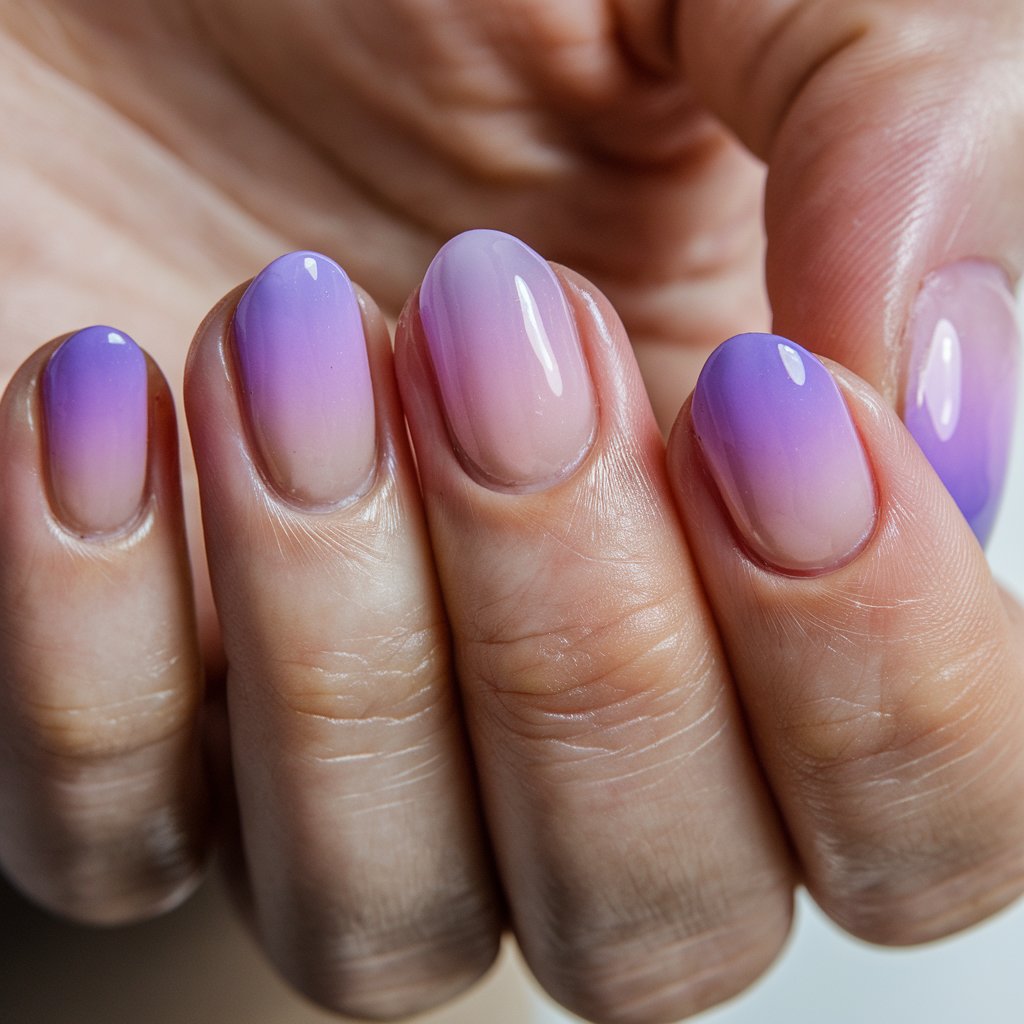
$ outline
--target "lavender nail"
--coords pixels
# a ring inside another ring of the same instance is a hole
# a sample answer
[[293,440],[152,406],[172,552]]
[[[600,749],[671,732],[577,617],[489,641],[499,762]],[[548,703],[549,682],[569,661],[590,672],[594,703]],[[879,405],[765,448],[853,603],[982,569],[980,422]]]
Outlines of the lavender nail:
[[750,549],[763,560],[783,571],[818,574],[849,561],[871,534],[877,514],[875,487],[866,457],[846,404],[832,376],[819,360],[795,343],[774,335],[746,334],[728,340],[711,355],[699,378],[692,404],[693,425],[708,468],[737,527]]
[[241,299],[234,317],[235,350],[253,439],[268,478],[283,495],[307,507],[330,506],[360,494],[370,480],[375,462],[376,440],[373,392],[359,304],[347,275],[335,262],[318,253],[302,251],[279,257],[257,276]]
[[449,240],[431,263],[420,290],[420,315],[454,445],[478,481],[500,488],[535,489],[562,479],[576,467],[592,442],[597,420],[594,391],[571,310],[558,280],[546,262],[520,240],[498,231],[474,229]]
[[146,359],[142,351],[129,336],[110,327],[96,325],[73,334],[54,353],[46,366],[42,383],[49,483],[56,514],[72,530],[87,535],[110,533],[122,528],[138,512],[146,482],[148,433],[148,396]]
[[990,536],[1004,487],[1015,412],[1020,335],[1014,299],[1003,271],[990,263],[972,260],[955,263],[927,277],[912,311],[909,333],[909,361],[903,411],[904,421],[958,505],[980,542],[984,544]]

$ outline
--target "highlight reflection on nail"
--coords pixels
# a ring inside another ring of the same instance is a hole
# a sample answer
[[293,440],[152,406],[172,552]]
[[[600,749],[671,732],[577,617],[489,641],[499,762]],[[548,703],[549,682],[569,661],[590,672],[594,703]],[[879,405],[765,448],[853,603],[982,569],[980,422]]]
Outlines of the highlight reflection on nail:
[[270,264],[254,279],[239,303],[234,320],[234,339],[243,395],[255,445],[268,476],[283,495],[309,507],[330,506],[359,494],[372,476],[376,455],[376,434],[373,392],[361,315],[353,287],[340,265],[318,253],[302,251],[284,255]]
[[146,358],[141,350],[127,334],[105,326],[93,326],[77,332],[58,347],[45,368],[42,384],[49,483],[57,516],[72,529],[87,535],[110,533],[122,528],[138,511],[146,485],[148,443],[148,395]]
[[498,231],[474,230],[455,237],[442,248],[427,271],[420,292],[420,315],[453,443],[477,481],[501,488],[537,488],[562,479],[578,465],[593,439],[597,417],[593,387],[570,308],[557,278],[544,260],[518,239]]
[[945,267],[927,278],[916,300],[909,328],[909,360],[902,418],[982,543],[989,539],[1004,487],[1014,420],[1020,340],[1015,303],[1005,275],[996,265],[971,259]]
[[798,573],[823,572],[845,563],[860,549],[872,531],[877,513],[874,481],[861,443],[844,399],[830,373],[818,359],[795,343],[775,335],[748,334],[729,339],[712,354],[699,377],[692,404],[693,427],[709,470],[738,529],[752,551],[775,568]]

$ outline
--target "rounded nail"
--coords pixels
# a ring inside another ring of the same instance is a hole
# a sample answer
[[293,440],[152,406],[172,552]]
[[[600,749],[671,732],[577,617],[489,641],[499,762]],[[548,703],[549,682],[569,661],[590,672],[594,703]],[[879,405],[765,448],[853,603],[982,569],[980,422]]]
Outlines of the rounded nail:
[[373,392],[360,308],[349,278],[336,262],[318,253],[300,250],[273,261],[253,281],[241,299],[234,316],[234,343],[242,391],[252,437],[266,476],[284,497],[311,508],[333,506],[362,493],[371,479],[376,460],[376,431]]
[[863,447],[845,401],[829,371],[817,358],[795,343],[773,334],[744,334],[726,341],[710,356],[698,380],[692,403],[692,425],[709,470],[738,530],[753,553],[773,567],[792,573],[820,573],[843,565],[860,550],[872,532],[877,514],[875,485]]
[[1005,274],[996,265],[976,259],[954,263],[933,273],[924,282],[913,309],[909,325],[908,364],[903,403],[903,419],[982,544],[991,535],[1005,483],[1016,405],[1020,335],[1015,301]]
[[539,255],[515,237],[497,231],[474,229],[449,241],[431,263],[420,290],[420,315],[454,447],[478,482],[500,489],[536,489],[563,479],[578,466],[594,438],[597,416],[594,390],[571,310],[557,277]]
[[43,375],[42,388],[49,485],[56,516],[73,531],[86,535],[108,534],[123,528],[138,513],[146,484],[148,453],[148,396],[147,367],[144,353],[127,334],[106,326],[93,326],[80,331],[65,340],[50,357]]

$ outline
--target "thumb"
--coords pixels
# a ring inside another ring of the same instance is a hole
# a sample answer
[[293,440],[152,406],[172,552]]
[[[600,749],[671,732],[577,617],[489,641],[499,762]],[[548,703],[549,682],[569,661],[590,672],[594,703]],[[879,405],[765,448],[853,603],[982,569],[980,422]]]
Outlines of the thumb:
[[1024,262],[1024,40],[1024,6],[1017,0],[887,0],[683,0],[678,21],[682,58],[690,81],[702,99],[769,167],[765,214],[768,238],[767,279],[776,332],[798,339],[870,380],[898,409],[982,543],[990,532],[1003,485],[1013,416],[1019,335],[1011,286]]

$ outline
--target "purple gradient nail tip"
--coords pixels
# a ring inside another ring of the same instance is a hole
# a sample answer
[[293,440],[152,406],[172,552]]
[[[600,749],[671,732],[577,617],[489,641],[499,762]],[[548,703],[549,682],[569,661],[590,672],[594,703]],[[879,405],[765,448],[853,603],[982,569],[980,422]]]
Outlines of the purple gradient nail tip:
[[93,326],[75,333],[59,346],[46,365],[42,381],[48,472],[57,517],[78,533],[99,534],[116,531],[127,523],[140,507],[146,479],[148,444],[148,396],[147,367],[144,353],[128,335],[108,326]]
[[927,277],[918,296],[910,320],[908,373],[903,405],[904,421],[983,545],[991,535],[1004,487],[1015,415],[1020,337],[1015,302],[1004,273],[988,262],[970,260],[950,265]]
[[856,553],[870,534],[877,514],[874,482],[860,439],[842,395],[826,366],[799,345],[776,335],[746,334],[728,340],[712,354],[701,373],[692,402],[693,427],[706,462],[738,530],[754,553],[774,567],[797,573],[820,573],[841,565]]
[[284,496],[309,507],[332,506],[360,494],[371,478],[376,459],[376,432],[373,392],[361,314],[355,292],[345,272],[332,260],[316,252],[300,251],[284,255],[267,266],[250,285],[240,301],[234,317],[235,350],[251,433],[267,476]]

